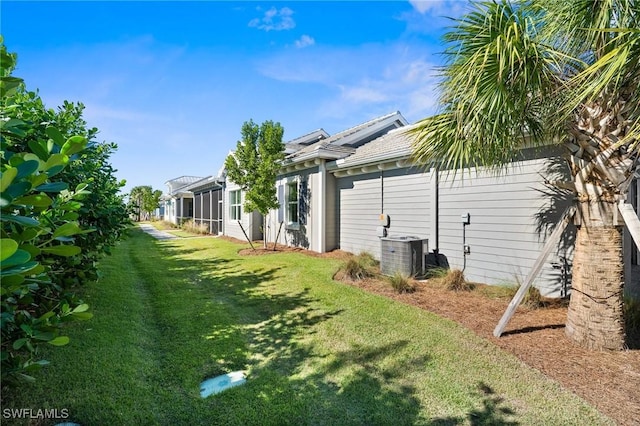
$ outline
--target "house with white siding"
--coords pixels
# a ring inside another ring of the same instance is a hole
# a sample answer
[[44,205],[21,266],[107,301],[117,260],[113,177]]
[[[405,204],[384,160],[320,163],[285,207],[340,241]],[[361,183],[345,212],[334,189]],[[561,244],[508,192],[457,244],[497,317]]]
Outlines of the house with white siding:
[[172,223],[178,225],[185,221],[193,218],[193,193],[186,189],[191,184],[204,178],[201,177],[191,176],[181,176],[170,180],[165,183],[167,187],[167,193],[163,195],[164,203],[164,220]]

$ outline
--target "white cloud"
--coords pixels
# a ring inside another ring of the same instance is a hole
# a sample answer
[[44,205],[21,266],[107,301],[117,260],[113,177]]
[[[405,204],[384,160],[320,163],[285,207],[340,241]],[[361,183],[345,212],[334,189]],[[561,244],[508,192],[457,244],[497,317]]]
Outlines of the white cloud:
[[295,46],[298,48],[305,48],[303,47],[311,46],[315,44],[315,39],[307,35],[303,35],[301,38],[295,41]]
[[346,86],[340,85],[341,93],[341,99],[352,104],[362,104],[379,103],[387,101],[389,97],[380,89],[384,89],[384,85],[367,82],[362,82],[358,85],[354,86]]
[[349,48],[328,48],[324,46],[312,50],[300,50],[290,51],[274,57],[260,64],[259,71],[265,76],[285,83],[315,85],[320,89],[315,104],[317,109],[316,114],[333,121],[347,117],[359,116],[365,117],[400,110],[411,122],[435,113],[437,101],[437,77],[434,71],[436,64],[431,61],[428,51],[398,43],[387,45],[371,45]]
[[248,25],[255,28],[266,31],[276,31],[289,30],[295,28],[296,24],[292,16],[295,13],[290,8],[286,7],[279,9],[272,7],[271,9],[267,10],[262,18],[255,18],[250,21]]
[[461,0],[409,0],[409,2],[418,13],[422,14],[426,14],[438,16],[448,16],[452,17],[459,16],[468,6],[468,2]]

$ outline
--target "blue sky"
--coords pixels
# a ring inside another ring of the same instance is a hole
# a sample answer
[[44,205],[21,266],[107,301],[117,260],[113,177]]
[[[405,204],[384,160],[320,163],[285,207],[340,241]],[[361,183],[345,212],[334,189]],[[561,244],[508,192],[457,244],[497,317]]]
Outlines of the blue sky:
[[259,123],[269,119],[283,124],[285,141],[322,127],[331,134],[398,109],[411,123],[434,113],[437,101],[435,68],[442,60],[441,34],[451,22],[444,16],[459,16],[468,3],[461,1],[292,1],[248,2],[224,1],[173,2],[160,1],[62,2],[5,1],[0,2],[1,31],[9,51],[18,53],[18,66],[15,75],[25,79],[28,90],[38,90],[46,105],[55,108],[65,100],[84,102],[86,122],[100,130],[97,140],[117,142],[119,149],[111,158],[119,179],[127,180],[126,192],[139,184],[165,190],[165,181],[183,175],[205,176],[217,174],[227,154],[239,141],[241,125],[250,118]]

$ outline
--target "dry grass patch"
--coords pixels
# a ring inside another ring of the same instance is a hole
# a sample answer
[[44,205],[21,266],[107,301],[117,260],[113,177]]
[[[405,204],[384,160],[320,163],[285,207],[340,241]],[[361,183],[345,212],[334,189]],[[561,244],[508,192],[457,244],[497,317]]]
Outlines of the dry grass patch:
[[472,291],[475,287],[473,283],[466,281],[466,280],[462,271],[457,269],[453,269],[448,271],[448,272],[445,276],[441,278],[443,284],[448,290],[457,291]]
[[379,273],[379,263],[374,259],[372,255],[366,252],[364,252],[355,256],[349,257],[341,268],[341,274],[342,276],[352,280],[360,280],[377,276]]
[[412,293],[416,291],[416,283],[412,278],[405,275],[397,271],[393,276],[387,277],[387,279],[396,292],[401,293]]

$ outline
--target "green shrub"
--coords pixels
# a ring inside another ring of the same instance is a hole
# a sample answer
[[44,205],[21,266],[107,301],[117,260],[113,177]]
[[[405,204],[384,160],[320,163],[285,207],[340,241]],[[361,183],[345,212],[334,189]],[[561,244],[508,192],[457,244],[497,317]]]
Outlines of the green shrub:
[[117,191],[125,183],[116,181],[107,160],[112,148],[89,141],[97,133],[97,129],[86,130],[86,124],[81,118],[82,105],[67,102],[57,111],[45,108],[36,92],[27,92],[21,79],[12,76],[16,55],[8,53],[0,37],[0,208],[0,270],[2,290],[0,294],[2,385],[14,384],[22,380],[33,380],[32,373],[47,363],[39,354],[39,347],[45,343],[55,346],[66,345],[70,339],[61,335],[61,325],[69,320],[91,318],[88,308],[73,292],[73,286],[97,278],[96,262],[124,233],[128,222],[120,220],[128,214]]
[[396,292],[401,293],[411,293],[416,290],[416,286],[411,278],[397,271],[393,276],[388,277],[387,279]]

